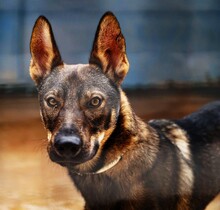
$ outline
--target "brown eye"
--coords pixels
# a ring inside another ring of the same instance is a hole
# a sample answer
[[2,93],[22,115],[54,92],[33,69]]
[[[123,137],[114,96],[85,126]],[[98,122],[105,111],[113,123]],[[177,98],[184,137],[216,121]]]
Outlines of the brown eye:
[[94,97],[90,100],[89,105],[90,107],[95,108],[99,107],[101,105],[102,101],[102,99],[96,96],[97,97]]
[[50,96],[47,100],[47,105],[50,107],[57,107],[59,103],[55,98],[51,97]]

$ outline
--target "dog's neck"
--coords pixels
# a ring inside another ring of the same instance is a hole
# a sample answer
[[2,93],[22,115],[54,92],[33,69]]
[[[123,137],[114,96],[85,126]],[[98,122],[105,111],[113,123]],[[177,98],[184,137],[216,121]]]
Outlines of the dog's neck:
[[127,97],[123,91],[121,90],[120,89],[121,101],[120,115],[119,118],[118,125],[123,132],[129,132],[129,136],[131,135],[137,137],[139,137],[139,139],[145,139],[148,137],[149,133],[149,126],[142,120],[136,115],[132,109]]

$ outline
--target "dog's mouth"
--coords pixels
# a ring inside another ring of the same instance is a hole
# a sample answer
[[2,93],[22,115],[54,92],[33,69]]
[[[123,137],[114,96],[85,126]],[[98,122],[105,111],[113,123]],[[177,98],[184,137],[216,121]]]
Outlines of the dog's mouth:
[[[47,150],[51,161],[55,162],[65,167],[72,167],[86,162],[92,159],[96,155],[99,148],[99,144],[96,140],[93,145],[89,144],[90,145],[82,145],[76,152],[74,148],[71,148],[71,145],[66,145],[66,147],[65,149],[61,147],[59,150],[57,148],[55,144],[51,143],[48,145]],[[62,152],[62,150],[66,150],[66,153]]]

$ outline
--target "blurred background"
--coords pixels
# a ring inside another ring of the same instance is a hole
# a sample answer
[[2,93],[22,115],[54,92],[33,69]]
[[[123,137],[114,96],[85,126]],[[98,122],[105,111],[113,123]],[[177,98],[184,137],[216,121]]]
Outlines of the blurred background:
[[114,12],[118,18],[127,42],[127,51],[130,63],[130,72],[124,84],[125,86],[155,85],[173,82],[176,83],[203,83],[207,82],[216,83],[220,82],[220,44],[219,40],[220,34],[220,2],[217,0],[187,0],[183,1],[171,0],[141,0],[137,1],[127,0],[116,1],[98,0],[80,0],[82,1],[67,0],[0,0],[0,23],[1,27],[0,40],[0,84],[28,84],[32,85],[28,73],[28,69],[30,57],[29,52],[29,42],[33,25],[36,19],[40,15],[45,15],[50,21],[53,27],[57,42],[64,60],[68,63],[86,63],[88,58],[97,25],[100,18],[104,12],[110,10]]
[[[46,152],[46,134],[40,119],[36,90],[29,76],[29,63],[30,59],[29,46],[31,32],[35,21],[40,14],[47,17],[52,25],[57,43],[64,61],[68,63],[87,63],[97,25],[102,14],[109,10],[113,11],[119,20],[127,45],[127,52],[130,64],[130,70],[123,85],[137,114],[146,120],[154,118],[178,118],[196,110],[203,105],[219,98],[220,84],[220,0],[186,0],[182,1],[172,0],[118,0],[95,0],[0,0],[0,181],[0,209],[7,210],[42,210],[51,209],[55,210],[82,209],[83,200],[72,184],[63,168],[50,162]],[[208,208],[210,210],[220,210],[220,198],[216,199]]]

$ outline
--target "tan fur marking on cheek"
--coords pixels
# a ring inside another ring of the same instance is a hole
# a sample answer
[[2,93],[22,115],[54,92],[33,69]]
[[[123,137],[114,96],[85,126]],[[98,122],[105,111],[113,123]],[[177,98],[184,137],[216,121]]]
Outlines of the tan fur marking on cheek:
[[48,142],[51,142],[52,140],[52,133],[49,131],[47,131],[47,136]]
[[99,143],[99,145],[104,138],[105,134],[105,132],[101,132],[101,133],[93,135],[92,137],[91,135],[90,141],[92,142],[97,140]]
[[104,138],[105,134],[105,132],[102,132],[98,137],[98,142],[101,143],[101,142]]
[[59,125],[52,131],[54,132],[50,132],[47,128],[47,138],[49,143],[54,143],[54,139],[57,134],[58,133],[60,129],[60,125]]

